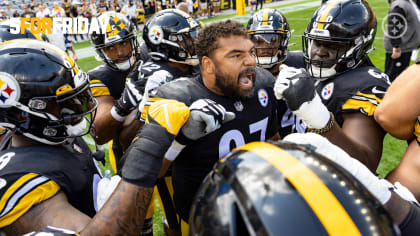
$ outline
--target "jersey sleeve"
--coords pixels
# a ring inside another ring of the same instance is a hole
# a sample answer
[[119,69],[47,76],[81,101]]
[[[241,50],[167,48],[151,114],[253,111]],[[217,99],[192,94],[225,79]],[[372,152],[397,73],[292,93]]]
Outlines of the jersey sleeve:
[[381,101],[381,98],[374,94],[370,94],[361,92],[359,91],[345,102],[342,106],[342,111],[345,112],[350,112],[359,111],[363,114],[367,115],[368,116],[373,116],[374,113],[377,107]]
[[105,96],[109,96],[111,95],[109,89],[102,81],[95,79],[94,79],[90,81],[90,88],[94,97]]
[[414,135],[418,144],[420,145],[420,115],[417,119],[417,120],[415,124],[414,131]]
[[363,114],[369,116],[373,116],[376,109],[379,104],[383,98],[389,85],[386,81],[387,80],[387,76],[380,72],[369,68],[368,72],[363,75],[366,78],[364,84],[362,80],[356,91],[356,92],[351,95],[344,103],[341,108],[343,112],[350,112],[359,111]]
[[44,176],[34,173],[29,173],[22,175],[9,175],[0,177],[0,192],[1,196],[0,201],[0,229],[11,224],[28,211],[35,205],[40,203],[54,196],[60,189],[59,185],[52,180]]

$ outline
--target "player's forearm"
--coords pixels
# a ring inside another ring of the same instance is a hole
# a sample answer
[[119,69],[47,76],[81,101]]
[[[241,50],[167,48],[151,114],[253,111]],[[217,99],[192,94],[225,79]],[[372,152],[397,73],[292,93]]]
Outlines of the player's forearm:
[[105,204],[102,209],[98,212],[89,224],[80,233],[80,235],[138,235],[141,231],[146,213],[153,194],[153,188],[145,188],[123,181],[121,181],[109,200]]
[[112,105],[107,106],[99,108],[94,122],[96,134],[96,139],[97,143],[101,145],[104,144],[110,140],[117,136],[117,135],[120,131],[122,127],[122,122],[115,120],[112,116],[110,112]]
[[414,125],[418,116],[420,115],[420,107],[418,101],[420,98],[420,82],[419,77],[420,65],[412,65],[400,74],[392,83],[381,102],[375,110],[375,120],[388,132],[394,136],[401,139],[411,139],[414,129]]
[[405,140],[409,140],[413,138],[413,134],[416,120],[415,118],[410,120],[404,119],[405,118],[400,116],[403,114],[393,111],[388,111],[388,108],[381,106],[376,109],[374,117],[376,121],[380,124],[385,131],[389,133],[393,136],[399,139]]
[[342,128],[336,123],[330,131],[326,133],[322,134],[322,136],[326,137],[330,142],[338,146],[348,153],[349,155],[358,160],[368,167],[371,172],[375,173],[382,153],[382,145],[381,145],[383,138],[384,134],[381,134],[382,138],[381,137],[377,137],[378,142],[373,145],[369,145],[364,143],[360,140],[355,140],[351,138],[343,132]]

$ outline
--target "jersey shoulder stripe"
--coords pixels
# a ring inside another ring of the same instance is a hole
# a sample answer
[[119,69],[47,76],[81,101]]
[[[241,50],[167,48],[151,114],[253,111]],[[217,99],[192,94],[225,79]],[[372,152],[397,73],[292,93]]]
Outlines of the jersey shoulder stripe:
[[417,143],[420,145],[420,115],[417,119],[416,123],[415,124],[414,130],[414,134],[416,138]]
[[0,228],[11,224],[35,205],[40,203],[52,197],[59,191],[60,187],[55,182],[44,176],[34,173],[28,173],[19,178],[7,188],[2,195],[0,201]]
[[350,111],[360,111],[364,114],[368,116],[373,116],[375,111],[381,100],[380,98],[373,94],[366,94],[359,92],[356,93],[356,94],[349,99],[343,104],[342,109],[343,112]]

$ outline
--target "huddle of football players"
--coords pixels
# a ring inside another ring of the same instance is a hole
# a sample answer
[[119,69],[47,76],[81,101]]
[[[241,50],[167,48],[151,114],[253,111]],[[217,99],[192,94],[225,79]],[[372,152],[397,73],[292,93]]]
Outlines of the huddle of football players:
[[[154,190],[156,185],[166,220],[165,234],[177,235],[418,235],[420,231],[420,189],[409,174],[420,175],[420,164],[416,159],[418,144],[413,140],[400,164],[387,180],[378,178],[374,174],[381,158],[384,135],[388,132],[399,138],[420,140],[420,127],[416,111],[405,113],[406,106],[398,106],[400,90],[404,90],[406,104],[416,108],[416,84],[407,83],[419,66],[412,66],[390,86],[388,77],[373,65],[368,56],[375,38],[377,23],[376,16],[366,0],[335,0],[323,2],[313,15],[302,37],[302,51],[288,51],[291,28],[285,16],[276,9],[262,9],[250,18],[246,27],[234,20],[217,21],[205,26],[180,10],[169,9],[158,12],[145,23],[142,44],[138,42],[136,29],[125,16],[114,12],[105,12],[98,18],[107,26],[106,31],[90,36],[102,65],[86,73],[64,52],[46,42],[28,37],[19,40],[4,36],[8,31],[0,28],[0,100],[0,125],[4,130],[0,146],[0,230],[7,235],[106,235],[153,235]],[[97,144],[109,144],[111,166],[116,174],[111,179],[104,178],[97,164],[98,155],[92,153],[81,136],[91,133]],[[402,122],[404,129],[400,130],[397,122]]]

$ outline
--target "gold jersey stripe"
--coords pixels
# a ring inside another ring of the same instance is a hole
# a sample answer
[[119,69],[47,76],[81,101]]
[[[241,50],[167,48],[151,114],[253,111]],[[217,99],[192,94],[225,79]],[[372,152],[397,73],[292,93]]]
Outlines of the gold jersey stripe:
[[368,116],[373,116],[377,106],[368,101],[364,101],[352,99],[348,99],[344,105],[343,103],[342,109],[343,111],[350,110],[358,110],[362,109]]
[[349,215],[334,195],[316,174],[294,157],[287,152],[271,144],[259,142],[253,142],[237,149],[246,150],[257,154],[277,168],[290,182],[306,201],[313,211],[318,217],[329,235],[346,235],[353,236],[361,234]]
[[419,121],[420,122],[418,118],[415,124],[414,130],[414,134],[419,145],[420,145],[420,125]]
[[[8,212],[0,218],[0,228],[7,226],[11,224],[28,211],[35,205],[40,203],[50,198],[56,194],[60,189],[60,187],[54,181],[46,179],[48,180],[46,182],[42,182],[37,185],[31,187],[28,192],[21,193],[21,197],[18,190],[17,192],[13,185],[6,193],[5,197],[8,193],[9,197],[12,191],[11,199],[7,198],[9,201],[13,200],[13,195],[18,194],[17,199],[18,200]],[[27,174],[14,183],[14,185],[19,186],[25,183],[27,183],[30,181],[23,181],[27,178]],[[4,201],[5,199],[1,198],[1,204],[4,205],[8,201]],[[39,178],[43,176],[39,176]]]
[[103,86],[105,87],[91,87],[92,94],[94,97],[105,96],[110,96],[110,92],[108,88],[109,87]]

